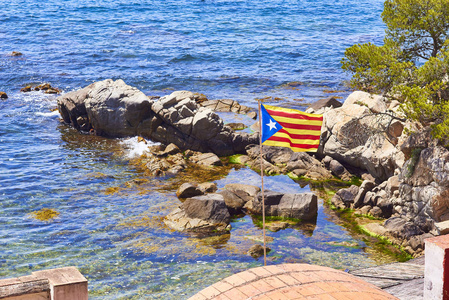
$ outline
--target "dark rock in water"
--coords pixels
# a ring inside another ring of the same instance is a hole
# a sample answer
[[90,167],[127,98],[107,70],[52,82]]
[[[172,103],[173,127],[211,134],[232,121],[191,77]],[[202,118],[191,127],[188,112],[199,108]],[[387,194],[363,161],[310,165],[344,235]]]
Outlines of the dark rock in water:
[[13,51],[11,54],[11,56],[22,56],[23,54],[22,53],[17,51]]
[[226,207],[225,202],[223,196],[216,194],[207,194],[209,195],[199,196],[189,198],[184,202],[182,206],[186,213],[188,217],[193,218],[198,218],[204,220],[209,220],[214,221],[218,223],[224,223],[229,224],[230,220],[230,216]]
[[0,99],[7,99],[8,97],[6,93],[4,92],[0,92]]
[[[249,249],[247,253],[251,256],[256,259],[264,255],[264,247],[258,244],[257,244],[255,245],[254,245]],[[266,247],[266,252],[268,253],[272,250],[268,247]]]
[[208,233],[224,233],[230,230],[230,215],[226,206],[222,195],[216,194],[210,194],[206,195],[189,198],[176,209],[164,218],[164,223],[172,229],[180,231],[190,231]]
[[191,198],[191,197],[203,195],[204,193],[198,186],[197,184],[189,183],[183,183],[178,189],[176,193],[177,197],[180,198]]
[[29,92],[33,89],[32,88],[31,86],[27,86],[23,88],[19,91],[24,92]]
[[[267,216],[278,216],[288,218],[292,218],[304,220],[309,220],[315,218],[318,211],[317,196],[311,193],[293,194],[284,194],[267,190],[265,193],[265,212]],[[260,215],[262,214],[262,195],[260,192],[254,200],[247,202],[244,208],[248,210],[249,212]]]

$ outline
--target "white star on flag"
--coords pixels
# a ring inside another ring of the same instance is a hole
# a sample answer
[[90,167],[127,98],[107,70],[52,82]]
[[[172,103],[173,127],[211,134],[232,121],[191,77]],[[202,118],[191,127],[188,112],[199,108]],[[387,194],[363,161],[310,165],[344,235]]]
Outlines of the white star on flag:
[[272,129],[276,129],[276,124],[277,123],[273,122],[273,120],[269,120],[271,121],[267,124],[266,124],[269,128],[270,126],[270,132]]

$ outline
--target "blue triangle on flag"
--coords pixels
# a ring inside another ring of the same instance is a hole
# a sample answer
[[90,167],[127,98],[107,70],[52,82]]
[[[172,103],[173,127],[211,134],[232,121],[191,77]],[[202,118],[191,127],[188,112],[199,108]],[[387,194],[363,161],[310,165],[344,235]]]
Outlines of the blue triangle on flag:
[[263,105],[261,105],[261,115],[260,119],[261,123],[262,133],[261,138],[262,136],[262,143],[269,139],[270,137],[279,131],[282,127],[277,121],[272,118]]

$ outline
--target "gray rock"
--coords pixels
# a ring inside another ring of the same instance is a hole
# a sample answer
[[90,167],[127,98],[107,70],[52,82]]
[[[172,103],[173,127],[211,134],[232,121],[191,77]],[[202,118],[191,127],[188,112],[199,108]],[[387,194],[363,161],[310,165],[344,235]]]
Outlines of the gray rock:
[[354,198],[354,202],[353,207],[356,208],[357,208],[363,205],[364,204],[364,200],[367,192],[371,191],[376,185],[374,182],[368,180],[364,180],[360,187],[359,186],[359,190],[357,194]]
[[223,196],[216,194],[207,194],[209,195],[198,196],[186,199],[178,208],[164,218],[164,223],[171,228],[180,231],[190,231],[210,233],[223,233],[230,230],[230,215],[224,201]]
[[350,94],[343,104],[343,106],[352,105],[354,104],[368,107],[372,112],[377,113],[386,112],[387,106],[385,102],[385,98],[379,95],[376,95],[361,91],[355,91]]
[[222,166],[222,162],[218,156],[213,153],[205,153],[197,155],[190,157],[190,159],[191,161],[200,165],[211,167],[214,166]]
[[198,186],[197,184],[191,183],[183,183],[178,189],[176,193],[177,197],[180,198],[191,198],[191,197],[203,195],[204,193]]
[[355,185],[353,185],[348,188],[341,189],[332,197],[331,202],[338,208],[342,209],[346,208],[350,208],[353,205],[355,197],[358,195],[359,191],[359,187]]
[[238,191],[242,191],[246,193],[247,195],[252,197],[256,197],[259,192],[260,192],[260,188],[257,186],[249,185],[234,183],[233,184],[229,184],[225,185],[224,189],[229,190],[234,192]]
[[[309,220],[316,217],[318,207],[317,204],[317,196],[311,193],[295,194],[284,194],[266,190],[265,193],[265,211],[267,216],[277,216],[300,219],[303,220]],[[247,202],[244,208],[251,212],[251,213],[261,215],[262,213],[262,195],[260,192],[257,197],[252,201]]]
[[223,196],[226,205],[231,215],[241,214],[242,213],[242,209],[248,200],[250,200],[246,194],[245,193],[246,197],[240,197],[238,194],[228,190],[224,190],[220,192],[217,193]]
[[98,134],[113,137],[118,137],[138,135],[139,131],[139,126],[143,120],[151,118],[155,115],[151,110],[152,102],[147,96],[136,88],[127,85],[121,80],[113,81],[109,79],[101,82],[94,83],[88,92],[87,97],[84,101],[85,108],[92,127]]
[[203,193],[213,193],[217,191],[217,185],[215,183],[211,182],[204,182],[206,183],[202,183],[198,184],[198,186]]

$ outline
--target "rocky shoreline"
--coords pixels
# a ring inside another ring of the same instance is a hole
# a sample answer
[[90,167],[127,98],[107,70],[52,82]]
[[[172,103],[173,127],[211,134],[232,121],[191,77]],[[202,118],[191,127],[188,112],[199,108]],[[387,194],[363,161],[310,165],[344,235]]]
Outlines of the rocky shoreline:
[[[415,256],[422,254],[425,238],[446,233],[449,216],[449,202],[446,197],[449,193],[448,150],[431,138],[429,130],[421,125],[410,121],[401,113],[399,103],[380,96],[356,91],[342,103],[333,98],[323,99],[311,105],[307,112],[324,114],[324,119],[319,150],[316,154],[294,153],[288,148],[264,147],[262,155],[266,174],[287,174],[293,179],[323,182],[335,180],[345,182],[346,187],[337,191],[329,202],[336,210],[353,210],[356,214],[385,219],[383,223],[375,222],[364,225],[364,230],[374,235],[383,236]],[[81,90],[68,93],[57,98],[59,111],[64,122],[83,132],[111,137],[140,136],[163,144],[153,147],[141,160],[150,175],[179,174],[191,163],[210,168],[222,164],[222,158],[234,155],[234,161],[248,166],[256,170],[260,168],[260,152],[257,132],[252,134],[238,131],[225,124],[215,111],[225,111],[247,114],[252,118],[256,117],[256,112],[231,100],[209,100],[203,95],[185,91],[178,91],[158,99],[147,96],[137,89],[127,85],[121,80],[114,81],[109,79],[94,83]],[[164,222],[170,227],[179,230],[218,234],[230,230],[229,220],[232,215],[244,213],[259,215],[261,208],[259,191],[253,186],[226,187],[224,191],[216,192],[216,188],[190,182],[178,195],[182,202],[178,208],[166,217]],[[267,191],[266,211],[268,215],[303,220],[311,219],[316,213],[317,196],[313,194],[284,194]],[[360,184],[348,185],[349,180],[358,177],[364,181]]]

